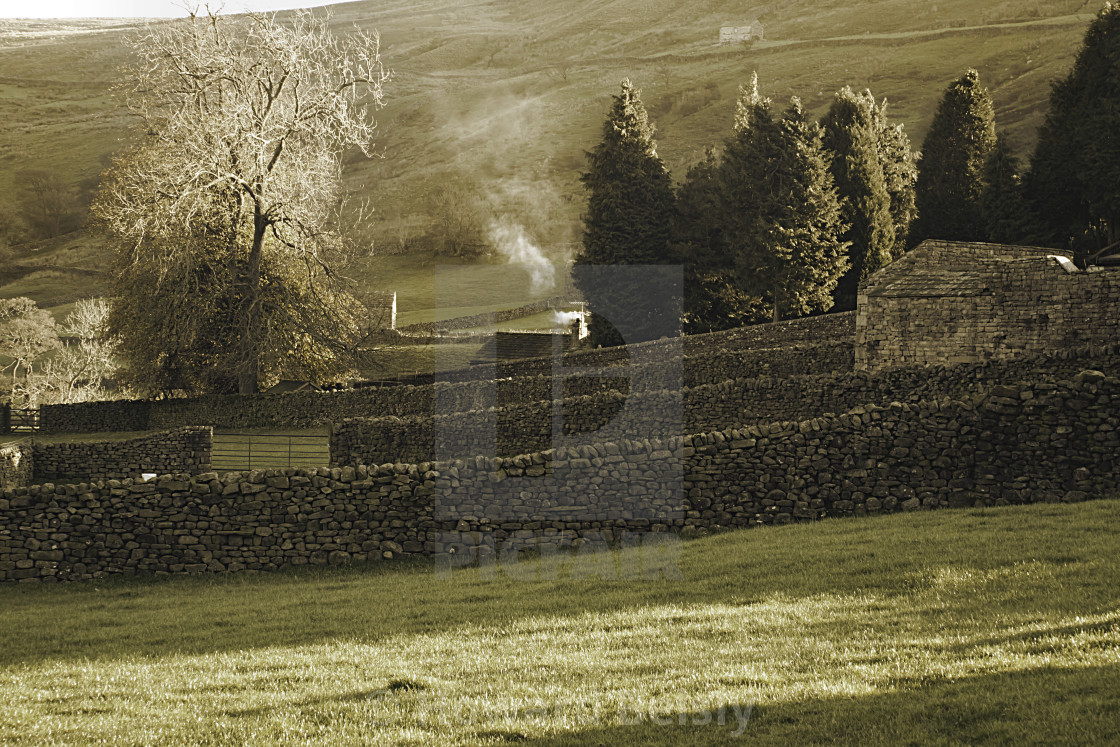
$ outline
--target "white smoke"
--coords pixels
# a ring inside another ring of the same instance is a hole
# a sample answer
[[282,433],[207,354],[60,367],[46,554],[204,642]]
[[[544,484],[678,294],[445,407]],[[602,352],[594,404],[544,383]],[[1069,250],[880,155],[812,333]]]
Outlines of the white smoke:
[[553,327],[559,329],[565,329],[581,317],[580,313],[575,311],[565,312],[557,310],[553,310]]
[[531,293],[537,294],[554,287],[556,280],[556,271],[552,263],[529,237],[522,226],[507,219],[491,222],[489,231],[490,241],[494,249],[506,258],[507,264],[523,266],[530,273]]
[[553,329],[557,331],[567,331],[571,329],[573,324],[579,322],[578,333],[580,339],[586,338],[588,334],[587,323],[584,312],[578,311],[561,311],[554,309],[552,313],[553,319]]

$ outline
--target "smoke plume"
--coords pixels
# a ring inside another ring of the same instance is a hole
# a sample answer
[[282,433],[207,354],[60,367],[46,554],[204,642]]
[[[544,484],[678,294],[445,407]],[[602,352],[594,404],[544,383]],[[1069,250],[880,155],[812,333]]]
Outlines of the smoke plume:
[[506,258],[507,264],[524,266],[530,275],[531,293],[537,294],[554,287],[556,282],[556,272],[552,263],[535,243],[531,240],[522,226],[507,219],[491,222],[489,233],[491,244],[496,251]]

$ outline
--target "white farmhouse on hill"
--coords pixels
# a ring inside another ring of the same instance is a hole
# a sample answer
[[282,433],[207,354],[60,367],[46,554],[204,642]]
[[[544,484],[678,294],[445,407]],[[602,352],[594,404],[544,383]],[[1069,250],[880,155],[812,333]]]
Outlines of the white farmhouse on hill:
[[726,45],[747,42],[756,40],[759,41],[763,40],[763,26],[759,21],[753,20],[742,26],[723,26],[720,30],[719,45]]

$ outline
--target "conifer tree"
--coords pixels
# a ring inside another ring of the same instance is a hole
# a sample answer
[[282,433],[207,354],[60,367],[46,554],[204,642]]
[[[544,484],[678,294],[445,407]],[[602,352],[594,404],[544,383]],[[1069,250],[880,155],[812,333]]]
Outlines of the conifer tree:
[[892,125],[887,115],[887,104],[886,99],[876,105],[872,98],[872,111],[877,137],[878,151],[886,188],[890,199],[890,210],[894,232],[892,258],[896,259],[905,251],[912,222],[916,216],[915,197],[915,187],[917,179],[917,167],[910,140],[901,123]]
[[[639,265],[662,264],[670,261],[670,225],[674,204],[671,178],[657,153],[653,129],[639,93],[629,80],[623,80],[604,124],[602,141],[588,154],[589,169],[580,179],[589,193],[582,250],[576,259],[576,265]],[[591,345],[617,345],[625,341],[608,319],[624,323],[630,333],[626,343],[649,338],[644,332],[657,337],[665,327],[661,319],[642,320],[652,312],[647,290],[642,283],[612,283],[608,288],[593,279],[594,273],[577,273],[575,277],[593,312],[589,330]]]
[[843,220],[849,227],[843,238],[849,243],[849,268],[836,287],[836,305],[843,310],[855,309],[857,284],[891,261],[895,232],[891,211],[891,199],[880,160],[879,141],[875,111],[876,103],[869,91],[859,94],[846,87],[837,93],[833,103],[823,122],[823,142],[831,157],[831,170],[841,199]]
[[1090,24],[1070,74],[1052,87],[1049,111],[1040,130],[1027,181],[1027,192],[1034,211],[1041,220],[1053,245],[1073,248],[1082,253],[1094,252],[1120,240],[1120,72],[1120,4],[1106,3],[1095,20]]
[[989,93],[981,84],[977,71],[970,69],[949,86],[940,102],[923,144],[915,193],[918,216],[911,233],[910,243],[914,245],[927,238],[954,240],[982,240],[986,234],[980,206],[984,165],[996,141],[993,104]]
[[760,96],[756,75],[749,86],[741,90],[735,117],[735,133],[729,141],[720,171],[727,246],[735,261],[740,287],[749,294],[763,296],[769,304],[773,321],[831,308],[836,284],[847,267],[840,203],[828,165],[819,127],[809,122],[799,100],[795,98],[779,122],[772,117],[769,100]]
[[706,333],[766,321],[761,299],[744,293],[736,284],[733,261],[724,239],[718,161],[715,154],[709,149],[703,161],[691,167],[677,192],[677,207],[673,229],[674,252],[684,269],[684,308],[683,329],[688,334]]
[[1019,161],[1011,151],[1004,137],[998,135],[996,144],[985,164],[984,175],[984,186],[980,202],[981,210],[985,223],[987,240],[999,243],[1029,243],[1032,234],[1031,221],[1023,193]]

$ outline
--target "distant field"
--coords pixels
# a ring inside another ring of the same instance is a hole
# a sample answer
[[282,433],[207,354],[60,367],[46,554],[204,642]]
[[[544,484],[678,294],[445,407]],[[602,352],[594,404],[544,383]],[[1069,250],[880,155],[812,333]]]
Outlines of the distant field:
[[[916,4],[910,0],[854,0],[843,4],[795,0],[748,10],[728,0],[699,4],[682,0],[577,0],[571,3],[441,0],[424,4],[393,0],[336,5],[334,20],[340,33],[353,24],[380,31],[385,62],[396,73],[378,117],[380,159],[347,159],[346,181],[354,193],[370,197],[382,229],[374,232],[374,252],[397,241],[399,227],[423,234],[432,220],[426,198],[442,184],[459,183],[475,193],[493,217],[523,223],[557,260],[578,240],[578,222],[585,198],[577,177],[585,167],[584,152],[596,143],[609,99],[625,76],[636,81],[658,127],[659,151],[676,176],[729,133],[736,91],[757,69],[763,89],[781,107],[795,93],[813,114],[822,114],[834,91],[845,85],[866,86],[891,101],[891,114],[904,123],[918,147],[943,88],[969,66],[977,67],[995,98],[998,122],[1020,155],[1031,146],[1049,94],[1049,82],[1066,72],[1097,4],[1080,0],[947,0]],[[7,22],[0,31],[0,198],[12,204],[14,174],[25,168],[54,168],[73,184],[79,199],[88,199],[110,155],[130,141],[129,120],[108,92],[126,58],[122,39],[131,23]],[[717,47],[719,26],[757,16],[765,27],[766,41],[751,47]],[[378,287],[392,287],[392,278],[371,273],[367,279]]]
[[[757,70],[763,91],[780,107],[797,94],[812,115],[824,114],[834,92],[845,85],[866,87],[890,101],[889,115],[903,123],[918,149],[942,90],[968,66],[976,67],[995,100],[998,126],[1020,157],[1028,155],[1047,104],[1051,82],[1067,72],[1097,4],[1080,0],[854,0],[842,4],[795,0],[748,10],[728,0],[698,3],[681,0],[576,0],[570,3],[440,0],[423,4],[392,0],[337,5],[333,16],[339,33],[354,25],[380,31],[385,62],[394,72],[379,119],[378,158],[346,158],[346,187],[375,207],[369,254],[349,271],[362,286],[398,292],[400,326],[515,306],[553,294],[502,268],[500,254],[471,261],[431,256],[432,194],[445,185],[457,185],[478,200],[481,224],[499,220],[522,226],[562,275],[578,241],[586,196],[579,179],[620,79],[634,79],[658,129],[658,150],[677,180],[711,147],[729,135],[737,89]],[[112,155],[129,145],[131,122],[109,91],[127,57],[123,41],[133,22],[3,22],[0,26],[0,205],[15,210],[15,175],[28,168],[55,169],[72,188],[79,207],[87,203]],[[39,301],[67,304],[79,294],[106,292],[104,278],[63,274],[52,266],[105,270],[110,262],[102,240],[79,233],[29,248],[17,247],[17,260],[37,268],[0,284],[0,298],[26,294]],[[717,46],[719,26],[759,17],[767,40],[750,46]],[[416,350],[389,353],[384,369],[405,370],[420,360]]]
[[384,563],[350,568],[316,567],[275,574],[105,580],[49,585],[0,584],[0,742],[19,746],[49,743],[488,745],[522,742],[536,745],[921,744],[1114,744],[1120,735],[1120,500],[1087,503],[923,512],[747,530],[686,542],[675,564],[680,577],[630,581],[619,576],[639,566],[637,549],[501,566],[489,574],[462,568],[441,579],[428,561]]

